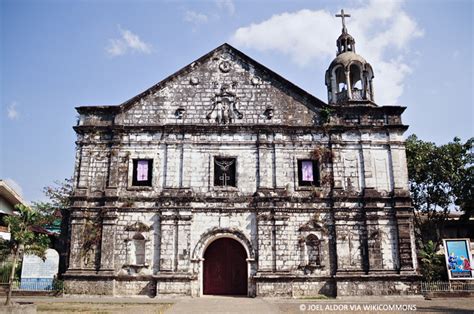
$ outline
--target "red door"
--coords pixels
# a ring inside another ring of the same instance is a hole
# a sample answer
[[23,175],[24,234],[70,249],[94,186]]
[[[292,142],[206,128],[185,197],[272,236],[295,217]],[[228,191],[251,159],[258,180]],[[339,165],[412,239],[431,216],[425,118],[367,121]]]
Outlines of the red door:
[[245,249],[238,241],[230,238],[220,238],[211,243],[206,250],[204,256],[203,285],[203,293],[217,295],[247,295],[247,264],[246,260],[247,256]]

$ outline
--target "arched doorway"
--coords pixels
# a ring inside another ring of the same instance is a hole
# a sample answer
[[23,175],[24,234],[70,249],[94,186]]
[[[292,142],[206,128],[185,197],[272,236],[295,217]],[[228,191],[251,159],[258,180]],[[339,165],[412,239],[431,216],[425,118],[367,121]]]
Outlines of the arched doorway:
[[243,246],[237,241],[231,238],[219,238],[211,243],[207,248],[204,255],[203,284],[203,293],[217,295],[247,295],[247,254]]

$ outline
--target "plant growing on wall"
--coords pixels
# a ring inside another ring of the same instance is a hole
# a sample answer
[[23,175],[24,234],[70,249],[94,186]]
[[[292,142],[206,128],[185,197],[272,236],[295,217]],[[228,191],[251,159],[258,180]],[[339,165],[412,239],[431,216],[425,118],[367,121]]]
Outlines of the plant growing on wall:
[[89,215],[86,218],[83,229],[83,238],[81,254],[85,265],[89,265],[96,262],[95,258],[95,254],[101,243],[102,237],[102,231],[101,227],[102,223],[102,219],[105,212],[101,209],[97,214],[93,216]]
[[312,157],[322,164],[325,163],[323,164],[331,163],[333,156],[333,154],[330,148],[323,146],[319,146],[315,148],[312,153]]
[[334,110],[328,107],[325,107],[320,110],[320,117],[319,121],[320,125],[323,125],[329,123],[332,115],[334,114]]
[[21,204],[15,206],[15,210],[14,215],[5,216],[4,221],[8,226],[10,231],[11,237],[9,241],[2,240],[0,244],[1,251],[3,256],[9,255],[12,256],[12,265],[9,279],[8,290],[5,305],[12,305],[11,294],[12,296],[13,281],[15,272],[17,265],[23,254],[33,254],[45,259],[45,253],[49,246],[50,241],[47,235],[33,232],[32,227],[39,226],[46,224],[50,218],[40,211],[31,208]]

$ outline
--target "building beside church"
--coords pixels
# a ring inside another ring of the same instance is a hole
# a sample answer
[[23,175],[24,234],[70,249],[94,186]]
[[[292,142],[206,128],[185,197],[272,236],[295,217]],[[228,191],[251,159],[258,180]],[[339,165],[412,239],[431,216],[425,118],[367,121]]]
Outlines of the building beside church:
[[21,197],[19,193],[4,180],[0,179],[0,239],[9,240],[11,236],[10,231],[7,224],[3,220],[5,216],[13,215],[15,210],[15,205],[27,205],[27,202]]
[[372,66],[355,52],[355,41],[343,24],[342,34],[337,40],[337,55],[326,72],[328,103],[323,102],[228,44],[224,44],[138,95],[118,106],[78,106],[77,141],[73,205],[71,209],[69,262],[65,276],[66,292],[72,294],[139,295],[159,296],[173,294],[199,296],[206,294],[239,294],[251,296],[370,295],[406,294],[416,292],[418,276],[403,134],[407,128],[400,119],[405,107],[376,105]]

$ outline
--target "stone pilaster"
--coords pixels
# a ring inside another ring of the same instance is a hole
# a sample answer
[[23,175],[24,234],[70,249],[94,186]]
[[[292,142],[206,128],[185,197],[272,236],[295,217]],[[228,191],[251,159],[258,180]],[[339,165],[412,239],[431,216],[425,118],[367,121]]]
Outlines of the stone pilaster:
[[161,225],[160,258],[160,263],[159,272],[171,272],[175,270],[177,265],[176,247],[177,241],[177,228],[178,222],[175,215],[171,213],[166,212],[161,214]]
[[397,211],[396,215],[399,247],[400,271],[401,273],[406,272],[414,272],[413,255],[413,243],[412,239],[413,235],[413,229],[412,214],[408,211]]
[[402,143],[392,143],[390,146],[393,175],[394,190],[408,190],[408,173],[406,161],[406,156],[405,149]]
[[375,184],[375,179],[374,170],[372,166],[372,159],[371,146],[370,141],[362,141],[361,144],[362,158],[363,164],[363,168],[364,174],[363,172],[364,181],[363,186],[367,189],[375,189],[376,185]]
[[107,211],[104,216],[102,220],[102,230],[101,245],[100,268],[100,272],[113,272],[114,270],[115,241],[115,235],[117,218],[117,214],[113,211]]
[[287,230],[288,222],[288,216],[281,213],[277,213],[274,217],[274,238],[275,246],[274,244],[275,266],[275,271],[289,271],[289,267],[288,262],[290,258],[291,250],[293,246],[290,247]]
[[177,272],[190,272],[190,259],[191,253],[190,242],[192,217],[191,212],[181,212],[178,217],[177,228]]
[[107,188],[113,187],[114,188],[118,186],[119,174],[120,162],[119,153],[119,149],[116,147],[112,148],[111,147],[111,151],[109,157],[108,176],[107,181]]
[[81,211],[75,210],[71,216],[71,236],[70,245],[69,266],[69,270],[76,270],[82,268],[82,247],[83,241],[82,237],[84,226],[85,220]]
[[269,213],[261,213],[257,218],[258,247],[258,271],[270,272],[274,270],[274,240],[273,227],[274,221],[272,215]]
[[377,212],[366,213],[367,217],[367,237],[368,259],[368,267],[370,272],[379,271],[383,269],[382,240],[382,236],[380,232],[381,227],[378,223]]
[[257,141],[258,163],[258,188],[273,188],[273,165],[274,167],[273,158],[273,148],[267,137],[270,135],[264,134],[260,134],[258,143]]

